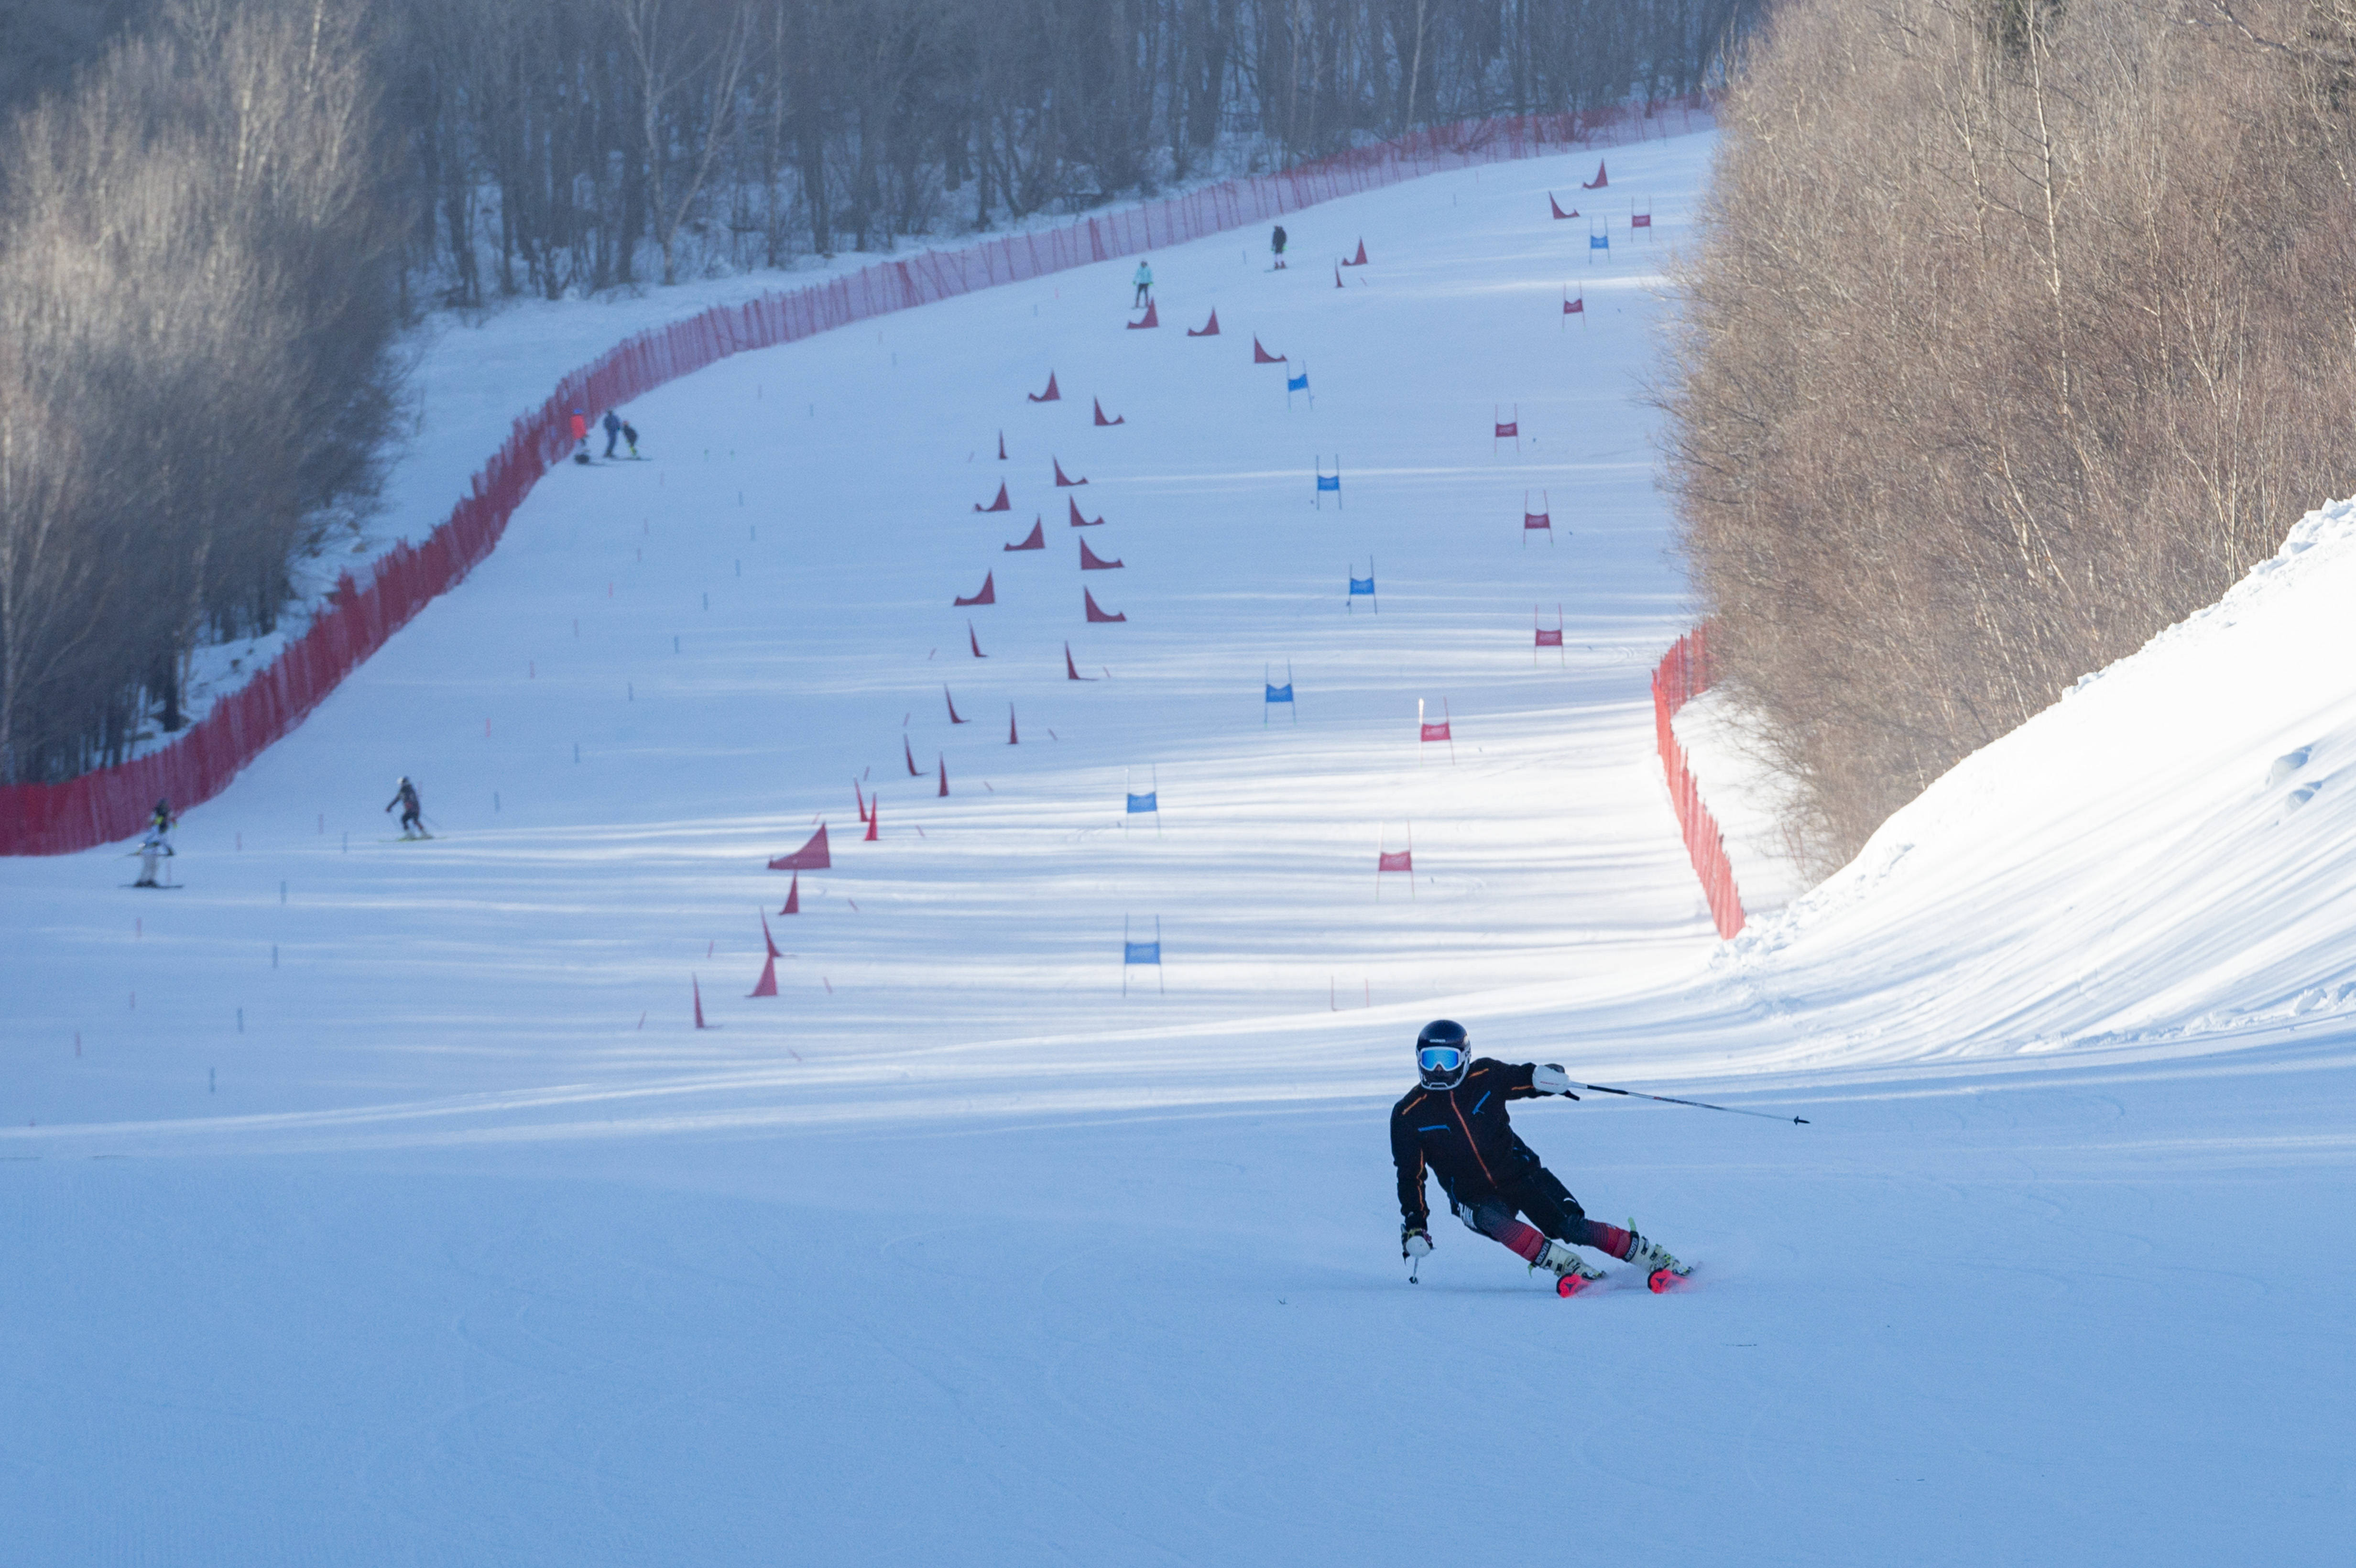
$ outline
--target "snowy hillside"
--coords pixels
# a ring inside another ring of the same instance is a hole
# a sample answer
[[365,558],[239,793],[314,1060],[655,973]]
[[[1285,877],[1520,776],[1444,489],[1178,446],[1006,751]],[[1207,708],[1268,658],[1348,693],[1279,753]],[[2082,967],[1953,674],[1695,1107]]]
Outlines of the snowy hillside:
[[1968,759],[1885,824],[1853,864],[1798,902],[1785,918],[1746,930],[1733,948],[1738,971],[1779,1008],[1837,1019],[1860,971],[1878,977],[1862,1058],[2005,1054],[2222,1037],[2292,1019],[2328,1029],[2356,1008],[2356,955],[2347,944],[2347,907],[2356,871],[2356,501],[2310,513],[2280,550],[2212,607],[2163,634],[2139,653],[2081,681],[2063,701]]
[[[1130,331],[1129,263],[1066,273],[725,362],[627,408],[648,460],[559,468],[519,510],[499,550],[180,831],[177,891],[135,894],[121,851],[0,863],[0,1323],[12,1345],[0,1509],[27,1563],[1399,1563],[1600,1553],[1740,1563],[2332,1562],[2350,1515],[2351,1044],[2331,923],[2349,844],[2345,605],[2356,513],[2310,522],[2276,569],[1943,780],[1850,869],[1729,947],[1716,942],[1655,758],[1648,671],[1691,615],[1651,475],[1659,256],[1687,231],[1711,146],[1694,136],[1593,154],[1430,177],[1288,217],[1291,266],[1274,272],[1257,233],[1155,254],[1159,328]],[[1692,1290],[1655,1297],[1627,1269],[1566,1303],[1492,1242],[1447,1222],[1410,1287],[1383,1125],[1419,1024],[1446,1013],[1495,1055],[1809,1124],[1605,1098],[1516,1104],[1516,1126],[1599,1219],[1636,1223],[1700,1265]],[[400,503],[430,518],[502,421],[570,365],[577,305],[546,336],[443,340]],[[403,844],[380,807],[410,774],[438,837]],[[825,826],[826,869],[768,869]]]

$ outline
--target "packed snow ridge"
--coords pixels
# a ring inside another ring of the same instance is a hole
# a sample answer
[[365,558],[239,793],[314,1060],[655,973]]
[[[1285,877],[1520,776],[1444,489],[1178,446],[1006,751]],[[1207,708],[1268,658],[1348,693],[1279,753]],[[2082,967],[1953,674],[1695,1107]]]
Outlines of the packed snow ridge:
[[1860,967],[1887,978],[1871,1000],[1880,1023],[1859,1035],[1920,1053],[2030,1051],[2160,1040],[2356,1005],[2356,957],[2347,944],[2345,914],[2356,878],[2356,501],[2337,501],[2292,528],[2281,549],[2222,598],[2107,668],[2084,677],[2053,707],[1963,762],[1882,826],[1851,865],[1732,944],[1731,967],[1785,1008],[1831,1000]]

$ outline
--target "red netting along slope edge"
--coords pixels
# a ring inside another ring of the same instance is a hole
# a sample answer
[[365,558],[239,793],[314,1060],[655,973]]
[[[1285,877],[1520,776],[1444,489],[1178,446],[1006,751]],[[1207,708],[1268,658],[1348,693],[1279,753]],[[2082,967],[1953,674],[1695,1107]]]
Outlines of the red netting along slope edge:
[[508,440],[474,477],[468,493],[421,546],[398,548],[376,562],[364,585],[346,577],[304,636],[172,743],[134,760],[57,784],[0,785],[0,855],[66,854],[136,836],[158,797],[183,811],[215,796],[265,748],[294,730],[357,667],[496,549],[514,509],[570,447],[569,411],[616,406],[741,351],[779,346],[882,315],[1267,221],[1302,208],[1447,170],[1534,156],[1571,145],[1620,141],[1633,125],[1640,136],[1661,109],[1706,112],[1707,99],[1697,94],[1661,103],[1462,123],[1334,155],[1282,173],[1237,179],[1058,228],[873,263],[858,272],[723,307],[636,335],[562,379],[541,408],[518,419]]
[[1656,721],[1656,741],[1681,833],[1721,939],[1730,939],[1743,928],[1746,917],[1719,827],[1703,802],[1672,725],[1674,715],[1692,698],[1706,690],[1712,681],[1707,623],[1676,641],[1655,668],[1652,683]]

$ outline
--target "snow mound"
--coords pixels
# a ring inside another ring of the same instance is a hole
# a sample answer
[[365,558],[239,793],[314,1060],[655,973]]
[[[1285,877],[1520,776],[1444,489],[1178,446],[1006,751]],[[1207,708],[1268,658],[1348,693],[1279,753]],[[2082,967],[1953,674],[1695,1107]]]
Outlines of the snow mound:
[[2316,1011],[2356,1009],[2356,955],[2343,938],[2345,903],[2356,885],[2356,499],[2309,513],[2278,551],[2213,604],[2162,633],[2136,654],[2083,678],[2052,708],[1963,762],[1882,826],[1853,862],[1776,918],[1751,927],[1727,955],[1732,972],[1783,1011],[1808,1005],[1847,1017],[1847,1046],[1867,1055],[2004,1054],[2207,1036]]

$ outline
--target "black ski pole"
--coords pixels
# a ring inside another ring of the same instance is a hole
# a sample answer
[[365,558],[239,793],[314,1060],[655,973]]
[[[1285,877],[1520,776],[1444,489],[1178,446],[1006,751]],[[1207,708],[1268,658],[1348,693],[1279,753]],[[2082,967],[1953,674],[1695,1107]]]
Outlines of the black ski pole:
[[1577,1083],[1576,1088],[1627,1097],[1643,1098],[1661,1103],[1755,1116],[1778,1121],[1788,1121],[1799,1125],[1810,1125],[1806,1119],[1795,1116],[1786,1117],[1781,1115],[1740,1108],[1720,1106],[1706,1103],[1654,1094],[1591,1083]]

